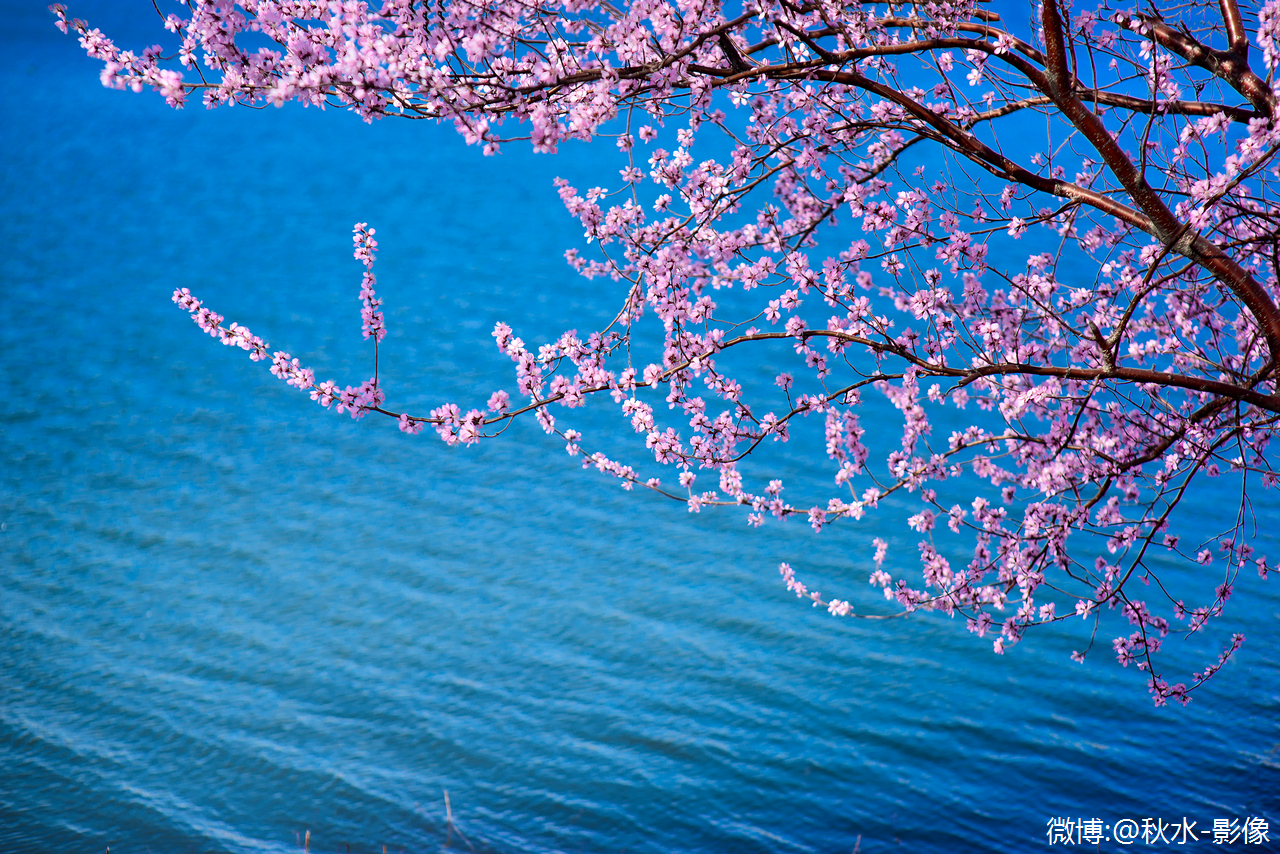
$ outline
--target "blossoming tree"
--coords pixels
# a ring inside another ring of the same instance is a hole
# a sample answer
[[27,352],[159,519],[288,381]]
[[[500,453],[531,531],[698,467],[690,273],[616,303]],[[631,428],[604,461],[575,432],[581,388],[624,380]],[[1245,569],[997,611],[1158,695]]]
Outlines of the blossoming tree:
[[[1254,550],[1250,495],[1278,484],[1266,453],[1280,416],[1278,95],[1271,82],[1279,53],[1280,1],[1243,11],[1234,0],[1189,0],[1168,21],[1155,9],[1074,8],[1069,0],[1047,0],[1018,23],[973,0],[882,4],[808,0],[404,0],[185,0],[162,19],[177,47],[127,51],[54,5],[59,27],[75,31],[109,87],[157,90],[169,103],[341,105],[368,120],[403,117],[449,122],[488,155],[517,140],[549,153],[566,139],[616,145],[622,169],[609,185],[584,192],[559,181],[560,200],[583,225],[589,250],[565,253],[576,272],[615,283],[618,312],[611,325],[584,335],[571,331],[534,351],[503,322],[492,333],[515,367],[514,392],[495,391],[484,406],[402,413],[387,402],[377,377],[340,389],[181,289],[173,298],[208,334],[270,364],[272,373],[339,413],[390,415],[408,435],[430,426],[447,444],[474,444],[528,413],[588,467],[687,502],[690,512],[712,505],[740,505],[751,525],[799,513],[817,530],[838,521],[870,519],[894,492],[918,505],[902,555],[877,537],[870,583],[883,590],[887,611],[958,614],[1000,654],[1037,625],[1084,617],[1095,635],[1106,611],[1117,608],[1130,624],[1111,642],[1119,663],[1143,670],[1156,703],[1184,702],[1244,641],[1234,634],[1217,660],[1176,684],[1160,675],[1158,650],[1169,631],[1198,632],[1223,612],[1239,572],[1270,569]],[[742,459],[788,437],[809,416],[824,423],[832,495],[793,506],[779,481],[752,484]],[[638,455],[675,468],[679,489],[592,448],[562,410],[609,397],[644,444]],[[364,335],[378,345],[387,333],[373,276],[374,229],[356,225],[355,256],[366,266],[361,292]],[[1209,480],[1239,505],[1220,531],[1188,525],[1185,497]],[[865,394],[881,396],[900,415],[900,439],[884,457],[858,420]],[[1171,558],[1200,567],[1200,599],[1186,604],[1160,581]],[[783,564],[786,587],[841,617],[876,616],[810,590]],[[775,385],[755,389],[734,366],[777,365]]]

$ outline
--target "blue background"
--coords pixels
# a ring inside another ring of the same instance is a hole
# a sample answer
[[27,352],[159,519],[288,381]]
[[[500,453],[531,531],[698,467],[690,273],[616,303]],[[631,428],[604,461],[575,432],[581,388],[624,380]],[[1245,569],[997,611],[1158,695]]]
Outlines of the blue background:
[[[488,160],[445,127],[296,109],[169,110],[158,97],[102,90],[96,65],[55,29],[43,3],[5,2],[0,56],[0,453],[0,851],[292,851],[309,828],[314,849],[535,851],[1022,851],[1043,845],[1050,816],[1190,820],[1280,815],[1280,740],[1276,584],[1243,575],[1227,615],[1207,638],[1171,644],[1170,677],[1203,667],[1234,629],[1250,637],[1240,654],[1187,709],[1152,709],[1140,674],[1113,664],[1107,634],[1084,667],[1066,657],[1087,642],[1088,623],[1037,633],[1002,657],[945,617],[867,624],[833,619],[786,594],[775,567],[788,559],[817,587],[874,609],[878,596],[865,584],[877,518],[815,535],[801,522],[750,530],[739,511],[699,514],[584,472],[530,421],[479,447],[451,451],[432,437],[403,438],[389,421],[328,415],[243,355],[205,339],[168,297],[179,286],[345,385],[370,375],[371,354],[358,335],[359,264],[350,258],[350,225],[367,220],[379,230],[378,276],[390,326],[382,372],[394,406],[479,405],[512,377],[488,333],[502,319],[533,344],[607,322],[621,295],[571,274],[560,254],[581,240],[550,182],[617,183],[613,146],[565,146],[555,158],[512,147]],[[79,2],[70,9],[134,49],[163,37],[148,2]],[[759,470],[801,481],[812,474],[816,424]],[[1260,550],[1279,556],[1274,495],[1257,504]],[[603,431],[629,430],[610,409],[594,406],[582,422]],[[1207,519],[1231,498],[1207,492],[1198,499]],[[465,841],[445,827],[445,790]]]

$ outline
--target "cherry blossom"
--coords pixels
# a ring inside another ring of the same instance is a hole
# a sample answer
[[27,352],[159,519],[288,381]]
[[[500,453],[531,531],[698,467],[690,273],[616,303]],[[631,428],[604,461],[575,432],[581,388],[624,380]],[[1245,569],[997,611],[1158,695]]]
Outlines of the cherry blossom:
[[[1216,661],[1170,685],[1157,666],[1167,636],[1205,632],[1226,614],[1246,568],[1265,579],[1273,564],[1258,553],[1249,497],[1280,483],[1267,454],[1280,416],[1279,202],[1280,98],[1270,84],[1280,51],[1280,0],[1249,12],[1230,0],[1160,12],[1040,2],[1033,24],[1008,21],[973,0],[885,6],[798,2],[449,0],[427,5],[406,0],[184,0],[162,18],[165,45],[127,51],[56,4],[56,24],[101,63],[105,87],[158,93],[171,104],[343,106],[368,121],[402,116],[447,122],[488,156],[515,142],[552,154],[564,140],[599,140],[618,156],[618,168],[585,191],[558,180],[558,199],[583,228],[583,245],[565,253],[570,270],[614,287],[615,319],[601,330],[569,330],[536,347],[524,343],[546,333],[496,323],[493,342],[512,363],[513,383],[470,409],[448,401],[422,414],[389,409],[377,375],[377,351],[388,335],[374,276],[375,230],[355,225],[362,332],[374,345],[374,377],[340,389],[179,288],[173,299],[209,335],[271,364],[271,372],[325,407],[354,416],[386,414],[408,435],[430,425],[448,445],[474,445],[528,415],[588,469],[684,502],[690,511],[736,506],[752,527],[799,514],[818,532],[840,525],[875,526],[874,554],[849,558],[884,599],[857,606],[855,588],[827,600],[783,563],[785,588],[838,617],[886,619],[928,610],[954,616],[997,654],[1009,654],[1039,625],[1084,622],[1086,646],[1069,657],[1082,663],[1102,630],[1119,665],[1140,671],[1156,703],[1185,702],[1244,642],[1230,632]],[[777,478],[756,484],[738,464],[821,424],[828,492],[789,503]],[[636,438],[633,461],[610,459],[571,420],[591,399],[618,409],[617,429]],[[1207,532],[1183,499],[1206,488],[1238,499],[1234,520]],[[1201,589],[1173,592],[1169,559],[1198,570]],[[900,529],[880,505],[890,496],[911,506]],[[775,379],[762,389],[740,369],[763,363]],[[640,470],[673,465],[677,490]]]

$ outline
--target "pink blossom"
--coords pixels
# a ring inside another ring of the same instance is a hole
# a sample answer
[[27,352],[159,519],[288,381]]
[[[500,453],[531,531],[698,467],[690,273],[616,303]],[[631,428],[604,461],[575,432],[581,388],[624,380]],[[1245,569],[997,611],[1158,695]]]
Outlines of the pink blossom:
[[[373,269],[378,243],[365,222],[354,227],[362,335],[373,342],[372,377],[341,387],[179,288],[171,298],[200,329],[323,405],[356,418],[383,413],[412,435],[429,423],[447,445],[474,445],[528,414],[586,468],[661,492],[659,480],[590,447],[570,422],[593,397],[622,416],[616,429],[647,465],[675,465],[687,509],[736,506],[752,526],[800,515],[817,531],[878,515],[870,581],[885,593],[881,608],[959,614],[980,637],[1000,623],[997,654],[1039,625],[1077,614],[1095,625],[1129,623],[1111,638],[1118,663],[1140,671],[1155,703],[1184,702],[1240,648],[1241,638],[1186,683],[1157,672],[1169,616],[1197,632],[1224,616],[1227,599],[1245,595],[1244,565],[1269,573],[1248,523],[1256,492],[1280,487],[1276,466],[1280,316],[1274,221],[1280,213],[1278,98],[1269,86],[1280,55],[1280,5],[1267,1],[1241,34],[1229,1],[1218,10],[1104,13],[1039,3],[1033,22],[997,20],[964,4],[921,4],[907,17],[877,6],[675,7],[626,0],[616,7],[444,1],[427,14],[420,3],[328,3],[321,28],[314,3],[187,4],[157,22],[166,43],[129,50],[54,4],[53,24],[76,37],[110,89],[155,92],[177,108],[198,90],[205,106],[341,105],[367,121],[408,115],[447,123],[487,154],[521,140],[540,153],[603,137],[619,162],[585,192],[557,179],[554,190],[584,236],[564,257],[611,305],[597,331],[522,330],[533,347],[500,319],[491,333],[523,400],[493,391],[486,406],[439,405],[426,415],[391,409],[377,370],[387,324]],[[1218,544],[1225,576],[1203,581],[1190,606],[1166,593],[1160,575],[1169,561],[1213,565],[1200,518],[1180,498],[1219,478],[1240,501]],[[822,439],[811,482],[782,489],[767,460],[794,436]],[[837,615],[856,615],[849,602],[811,592],[783,565],[788,589]],[[1205,90],[1206,57],[1223,57],[1221,33],[1234,31],[1230,71]],[[706,471],[721,491],[692,494],[695,470]],[[863,393],[884,397],[882,410],[863,405]],[[915,503],[903,521],[881,512]],[[1037,590],[1058,590],[1063,614]]]

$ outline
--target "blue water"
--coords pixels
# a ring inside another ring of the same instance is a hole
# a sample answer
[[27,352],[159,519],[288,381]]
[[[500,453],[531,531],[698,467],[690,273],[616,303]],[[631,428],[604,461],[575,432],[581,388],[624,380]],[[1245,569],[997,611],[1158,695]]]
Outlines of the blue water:
[[[0,43],[0,371],[0,852],[294,851],[308,829],[313,850],[555,852],[1023,851],[1043,847],[1050,816],[1212,820],[1266,815],[1280,837],[1280,587],[1243,575],[1229,613],[1210,638],[1175,646],[1170,672],[1201,667],[1233,629],[1250,638],[1236,660],[1186,709],[1152,709],[1139,674],[1118,668],[1101,646],[1082,667],[1066,659],[1087,641],[1087,623],[1032,637],[1002,657],[945,618],[872,625],[834,619],[787,596],[776,563],[789,559],[822,590],[876,607],[865,577],[874,524],[813,534],[801,523],[749,529],[738,512],[697,514],[584,472],[533,424],[517,425],[502,440],[463,450],[325,413],[240,353],[211,344],[168,299],[179,285],[345,384],[370,373],[356,309],[360,266],[349,257],[352,222],[374,223],[382,246],[377,269],[391,330],[382,366],[390,397],[420,411],[450,399],[472,406],[512,379],[488,332],[502,318],[532,342],[596,326],[615,306],[608,285],[571,276],[560,257],[579,231],[558,204],[550,181],[561,174],[586,188],[617,173],[609,150],[569,146],[556,158],[511,151],[486,160],[444,128],[304,110],[168,111],[158,98],[101,90],[96,67],[50,25],[42,4],[6,0]],[[156,40],[149,3],[115,0],[72,7],[137,48]],[[804,479],[811,465],[803,439],[769,463],[789,479]],[[1280,556],[1275,497],[1259,502],[1260,549]],[[602,429],[623,423],[604,409],[584,422]]]

